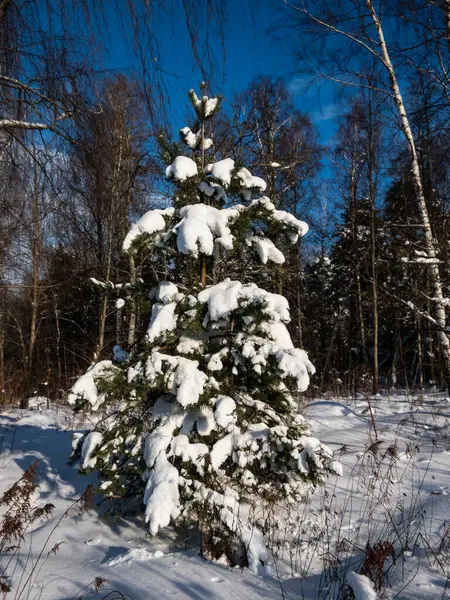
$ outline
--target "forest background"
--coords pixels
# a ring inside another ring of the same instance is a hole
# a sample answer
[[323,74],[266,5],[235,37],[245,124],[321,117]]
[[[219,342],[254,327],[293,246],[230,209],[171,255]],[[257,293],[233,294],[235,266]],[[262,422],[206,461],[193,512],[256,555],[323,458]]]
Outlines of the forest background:
[[228,155],[268,182],[267,194],[277,206],[310,223],[310,232],[264,287],[287,295],[292,311],[291,335],[295,345],[306,349],[317,370],[310,393],[376,391],[382,386],[415,389],[449,386],[449,354],[445,314],[449,285],[449,129],[450,6],[447,0],[377,3],[366,0],[300,2],[219,0],[160,2],[116,2],[3,0],[0,4],[0,396],[3,404],[38,394],[60,399],[95,358],[110,357],[115,344],[129,350],[148,323],[148,306],[130,303],[116,310],[117,291],[110,284],[158,274],[151,263],[135,263],[121,251],[130,223],[147,209],[170,204],[172,185],[164,180],[163,145],[179,142],[178,123],[189,126],[187,90],[205,80],[210,94],[223,93],[226,99],[214,133],[215,160]]

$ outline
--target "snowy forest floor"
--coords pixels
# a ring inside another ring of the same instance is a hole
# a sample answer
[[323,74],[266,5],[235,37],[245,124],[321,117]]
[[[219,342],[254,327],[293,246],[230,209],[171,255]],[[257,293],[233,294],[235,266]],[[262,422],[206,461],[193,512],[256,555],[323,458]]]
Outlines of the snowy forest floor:
[[[298,507],[300,528],[282,530],[283,518],[273,533],[273,562],[270,575],[262,579],[245,570],[203,560],[198,555],[198,548],[185,531],[171,531],[150,540],[140,520],[103,516],[104,505],[97,502],[82,516],[76,508],[66,511],[96,477],[80,475],[67,465],[74,422],[69,410],[59,407],[47,408],[36,400],[27,411],[9,407],[0,413],[0,495],[37,459],[38,502],[55,504],[55,511],[49,519],[35,524],[22,543],[18,558],[10,566],[8,572],[12,577],[12,592],[5,597],[53,600],[69,600],[73,598],[104,598],[111,589],[121,592],[107,597],[139,600],[192,599],[267,599],[288,598],[323,599],[345,597],[346,574],[350,571],[363,572],[382,587],[378,598],[418,599],[450,598],[450,401],[443,394],[426,394],[313,400],[304,412],[312,423],[313,433],[333,450],[343,466],[343,476],[332,478]],[[106,579],[106,587],[97,593],[91,592],[91,584],[97,576]],[[57,553],[48,553],[60,541]]]

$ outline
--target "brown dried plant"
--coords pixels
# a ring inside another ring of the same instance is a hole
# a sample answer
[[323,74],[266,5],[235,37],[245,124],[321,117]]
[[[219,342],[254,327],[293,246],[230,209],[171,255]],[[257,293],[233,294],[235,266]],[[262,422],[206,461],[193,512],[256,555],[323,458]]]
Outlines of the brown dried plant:
[[[50,503],[37,505],[37,491],[36,474],[39,460],[28,466],[23,475],[8,488],[0,497],[0,508],[3,514],[0,518],[0,591],[4,596],[11,591],[11,586],[8,573],[16,569],[22,543],[35,522],[48,519],[54,512],[55,506]],[[56,521],[39,552],[37,560],[28,575],[22,574],[16,596],[18,600],[24,595],[28,585],[39,571],[37,567],[43,557],[45,561],[52,555],[56,554],[64,542],[58,542],[44,555],[45,550],[53,534],[61,522],[72,509],[78,508],[79,512],[83,513],[91,508],[94,500],[95,490],[90,484],[80,497],[76,498],[69,507]],[[100,577],[96,583],[100,584]],[[24,577],[25,583],[21,584]]]

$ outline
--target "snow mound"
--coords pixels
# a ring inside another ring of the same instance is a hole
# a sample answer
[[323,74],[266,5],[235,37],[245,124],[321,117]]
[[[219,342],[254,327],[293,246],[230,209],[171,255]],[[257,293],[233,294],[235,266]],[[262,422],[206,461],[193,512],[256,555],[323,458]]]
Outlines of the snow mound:
[[103,435],[99,432],[93,431],[89,433],[84,437],[81,452],[81,469],[87,469],[94,468],[96,464],[96,457],[91,458],[93,454],[97,447],[101,444],[103,440]]
[[181,510],[179,492],[179,475],[178,471],[168,460],[165,453],[161,452],[156,458],[153,467],[150,471],[144,494],[144,504],[146,505],[145,518],[151,534],[156,535],[160,529],[166,527],[172,519],[176,519],[179,515]]
[[203,120],[203,119],[207,119],[212,117],[218,107],[219,103],[219,97],[214,97],[210,98],[205,95],[198,99],[198,97],[192,88],[189,92],[190,99],[199,118]]
[[309,226],[304,222],[298,219],[292,214],[282,210],[277,210],[268,197],[264,196],[259,198],[255,199],[250,202],[250,207],[256,207],[260,206],[269,212],[271,221],[279,227],[285,234],[291,243],[293,244],[297,242],[299,237],[306,235],[309,230]]
[[194,133],[189,127],[185,127],[180,130],[181,136],[184,142],[187,146],[193,150],[203,147],[204,150],[207,150],[212,147],[213,143],[212,139],[208,138],[205,138],[202,146],[201,141],[201,132]]
[[177,245],[179,250],[184,254],[191,254],[197,257],[200,252],[207,255],[213,255],[215,241],[227,248],[233,247],[233,238],[228,227],[226,216],[218,209],[204,204],[196,204],[184,207],[180,210],[180,214],[182,221],[176,226],[177,230]]
[[113,367],[111,360],[103,360],[90,367],[88,371],[78,379],[72,388],[68,396],[68,403],[72,405],[76,404],[77,400],[84,400],[88,402],[93,410],[97,410],[100,405],[104,402],[104,398],[103,394],[100,394],[96,383],[96,378],[100,378],[105,375],[105,373]]
[[245,168],[241,168],[236,174],[236,176],[239,180],[242,186],[247,189],[257,189],[261,191],[265,191],[267,186],[266,182],[262,178],[258,177],[252,175],[249,170]]
[[165,304],[170,303],[176,300],[179,293],[176,285],[170,282],[164,281],[160,282],[155,291],[156,300]]
[[225,428],[230,424],[234,422],[236,418],[235,416],[236,404],[232,398],[228,396],[220,395],[215,400],[215,405],[214,416],[215,420],[220,427]]
[[244,306],[261,305],[263,313],[269,317],[269,320],[290,322],[289,305],[287,299],[280,295],[267,292],[252,283],[247,284],[243,284],[239,281],[234,281],[227,279],[222,282],[214,286],[209,287],[201,291],[198,295],[198,301],[208,303],[208,312],[207,317],[212,323],[227,320],[231,312],[235,311],[240,306]]
[[213,163],[208,164],[205,169],[206,173],[211,175],[214,178],[222,182],[223,185],[228,186],[230,185],[232,172],[235,164],[233,159],[227,158],[220,161]]
[[32,412],[22,417],[17,421],[17,425],[22,426],[34,427],[44,429],[55,428],[55,421],[51,414],[49,414],[46,412]]
[[166,209],[157,209],[148,211],[135,223],[131,227],[123,243],[122,248],[126,253],[129,250],[133,242],[144,233],[149,234],[153,234],[164,230],[166,225],[164,218],[164,216],[172,216],[174,212],[174,208],[170,207]]
[[167,332],[174,330],[178,319],[175,314],[176,304],[177,303],[173,302],[168,304],[161,304],[157,303],[153,305],[151,319],[146,334],[146,341],[153,342]]
[[377,597],[372,583],[369,578],[363,575],[356,573],[350,570],[347,574],[347,582],[351,588],[354,594],[355,600],[376,600]]
[[260,259],[263,264],[267,264],[269,260],[277,264],[283,264],[285,260],[284,254],[279,250],[271,240],[265,237],[257,236],[250,236],[247,241],[248,244],[255,247]]
[[289,236],[291,243],[296,243],[299,237],[306,235],[309,230],[308,224],[298,219],[293,215],[285,211],[279,210],[275,210],[273,214],[272,218],[276,221],[282,226],[287,229],[293,229],[294,233],[289,234]]
[[155,350],[147,360],[146,365],[146,375],[149,382],[153,383],[160,375],[165,374],[168,383],[176,397],[179,404],[184,407],[198,402],[200,395],[204,392],[204,387],[208,380],[208,376],[203,372],[198,369],[199,362],[177,356],[164,355]]
[[109,567],[114,566],[122,565],[135,562],[145,562],[153,560],[158,559],[165,556],[163,552],[158,550],[156,551],[150,551],[144,548],[131,548],[125,553],[113,558],[108,560],[106,563]]
[[49,398],[44,396],[33,396],[29,398],[28,399],[28,409],[35,410],[41,410],[45,408],[50,405],[51,402]]
[[166,178],[172,178],[178,182],[182,182],[189,178],[198,175],[198,170],[197,165],[194,160],[188,157],[182,155],[175,158],[172,164],[166,168]]

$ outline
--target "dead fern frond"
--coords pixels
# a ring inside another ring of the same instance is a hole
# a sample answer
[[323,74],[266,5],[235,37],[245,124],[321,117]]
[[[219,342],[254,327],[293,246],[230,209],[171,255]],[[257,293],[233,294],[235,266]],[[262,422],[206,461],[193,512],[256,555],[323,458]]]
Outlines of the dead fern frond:
[[93,587],[96,592],[103,588],[108,582],[109,581],[105,578],[99,576],[95,578],[93,582]]
[[1,576],[0,577],[0,592],[4,594],[8,593],[11,591],[11,587],[7,584]]
[[52,503],[48,503],[44,505],[45,506],[35,508],[32,515],[32,521],[33,521],[47,517],[48,518],[54,511],[55,507]]
[[67,543],[64,541],[59,541],[51,548],[47,554],[47,558],[48,557],[52,555],[56,555],[59,550],[61,545]]
[[366,548],[364,561],[360,573],[366,576],[373,582],[375,590],[378,592],[383,588],[385,577],[385,562],[388,557],[395,557],[393,545],[391,542],[386,540],[376,543],[373,547],[369,545]]

